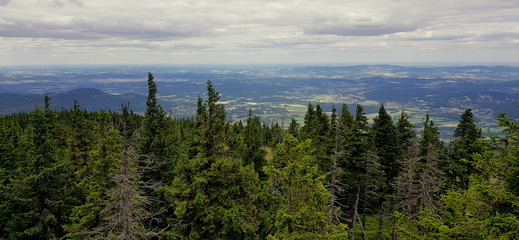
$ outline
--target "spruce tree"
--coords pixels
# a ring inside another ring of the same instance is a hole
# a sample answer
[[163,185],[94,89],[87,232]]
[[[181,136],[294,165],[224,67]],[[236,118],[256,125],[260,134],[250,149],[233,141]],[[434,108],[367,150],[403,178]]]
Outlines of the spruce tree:
[[309,103],[308,106],[306,114],[305,112],[304,121],[304,125],[301,129],[301,139],[305,140],[314,138],[318,133],[317,134],[318,128],[317,130],[318,126],[317,127],[318,122],[315,109],[313,105],[314,104]]
[[381,105],[379,109],[378,116],[374,118],[374,123],[372,127],[374,134],[374,142],[381,165],[385,173],[386,181],[386,186],[388,189],[387,193],[389,194],[392,192],[391,185],[394,179],[400,172],[401,168],[399,160],[401,155],[401,151],[397,135],[397,132],[390,115],[388,114],[383,105]]
[[351,127],[350,136],[347,136],[348,146],[351,149],[347,156],[347,164],[344,171],[345,172],[344,181],[348,186],[346,193],[346,206],[349,206],[349,218],[352,224],[352,230],[354,233],[358,222],[362,229],[366,222],[366,215],[374,213],[380,209],[381,197],[381,190],[384,183],[384,173],[380,165],[378,157],[375,151],[373,139],[370,135],[370,128],[362,106],[357,104],[354,120]]
[[483,149],[480,140],[482,138],[481,129],[478,128],[473,116],[471,109],[467,109],[461,116],[460,122],[454,132],[454,137],[458,138],[452,142],[453,150],[450,161],[448,174],[449,180],[455,186],[466,190],[468,187],[470,175],[474,173],[475,169],[473,165],[473,155],[477,153],[482,153]]
[[288,133],[295,137],[298,137],[300,132],[300,128],[299,124],[296,119],[292,118],[288,129],[287,132]]
[[302,239],[331,238],[335,237],[339,239],[347,236],[342,226],[338,226],[329,224],[326,217],[327,210],[327,205],[330,195],[324,186],[322,182],[325,176],[319,171],[315,157],[312,153],[311,140],[300,142],[294,137],[289,134],[286,134],[283,142],[277,146],[271,163],[267,169],[272,190],[278,205],[274,220],[274,231],[270,239]]
[[402,153],[402,155],[405,155],[405,153],[410,146],[412,146],[414,140],[416,136],[416,134],[414,130],[414,126],[409,120],[408,114],[402,110],[401,115],[396,124],[396,128],[398,140],[398,144]]
[[155,170],[145,174],[144,179],[160,182],[167,173],[167,172],[171,167],[167,165],[171,164],[171,155],[169,151],[170,148],[168,140],[168,124],[165,113],[157,100],[157,89],[153,74],[148,72],[148,78],[147,83],[148,87],[148,91],[145,114],[144,115],[142,127],[140,130],[139,141],[139,154],[148,156],[152,161],[155,166]]
[[253,111],[249,110],[249,114],[247,120],[247,124],[245,128],[244,137],[246,147],[245,154],[244,158],[245,164],[249,164],[253,163],[255,171],[262,176],[264,176],[262,169],[265,164],[265,156],[266,152],[262,148],[262,139],[263,139],[260,119],[256,116],[252,116],[252,112]]
[[198,103],[196,126],[197,130],[195,143],[196,153],[193,158],[186,161],[179,162],[178,172],[171,184],[162,188],[173,209],[173,216],[171,222],[172,229],[167,233],[169,237],[181,239],[210,239],[253,238],[261,235],[259,230],[264,220],[268,219],[264,210],[262,201],[267,197],[266,190],[259,180],[258,175],[251,164],[245,165],[243,159],[232,154],[226,141],[225,111],[223,105],[218,103],[219,94],[213,87],[209,80],[207,86],[208,99],[204,102],[200,97]]
[[45,96],[45,110],[37,109],[30,116],[30,124],[25,131],[22,138],[23,146],[23,154],[19,160],[16,175],[7,187],[8,192],[9,209],[3,214],[8,214],[10,217],[5,224],[5,230],[8,234],[7,239],[54,239],[63,237],[65,233],[63,226],[69,222],[68,216],[72,207],[76,202],[75,196],[77,195],[73,182],[73,174],[71,168],[64,159],[65,138],[55,113],[49,110],[50,98]]
[[66,226],[67,233],[67,237],[75,239],[97,238],[101,236],[99,229],[103,223],[103,218],[101,211],[108,202],[108,190],[114,187],[113,176],[120,167],[121,157],[123,146],[123,136],[116,130],[114,125],[110,121],[108,112],[101,112],[96,114],[97,122],[91,122],[90,126],[95,134],[94,138],[89,147],[88,160],[85,166],[76,172],[76,176],[80,176],[78,179],[77,186],[82,193],[83,197],[80,204],[76,205],[72,210],[70,217],[72,223]]
[[14,196],[10,194],[11,182],[18,177],[17,174],[24,174],[17,171],[19,166],[18,161],[22,160],[20,151],[20,147],[22,130],[17,121],[8,118],[4,116],[0,116],[0,239],[8,239],[9,235],[7,228],[7,224],[11,219],[11,201]]

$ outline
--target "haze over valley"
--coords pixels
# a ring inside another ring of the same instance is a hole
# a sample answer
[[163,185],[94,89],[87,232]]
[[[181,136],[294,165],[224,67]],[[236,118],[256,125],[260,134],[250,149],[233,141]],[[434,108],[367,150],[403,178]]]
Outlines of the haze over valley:
[[319,104],[330,113],[332,106],[339,108],[344,103],[350,105],[350,109],[360,103],[367,111],[369,120],[374,117],[381,103],[396,120],[402,110],[408,112],[414,124],[420,125],[426,113],[430,114],[443,131],[450,131],[455,127],[461,113],[466,109],[472,109],[484,132],[497,132],[495,118],[501,111],[518,118],[519,92],[519,67],[492,67],[480,66],[458,67],[408,67],[389,65],[329,66],[242,65],[238,66],[224,65],[210,66],[100,66],[6,67],[0,68],[1,113],[26,112],[43,103],[42,94],[49,93],[53,109],[71,108],[74,101],[87,110],[104,110],[120,111],[121,105],[128,103],[136,113],[145,110],[146,72],[154,72],[159,90],[159,101],[166,111],[176,118],[194,117],[197,97],[205,94],[205,83],[210,79],[222,94],[220,102],[225,104],[229,120],[244,120],[250,109],[266,123],[278,122],[286,127],[292,118],[302,121],[308,103]]

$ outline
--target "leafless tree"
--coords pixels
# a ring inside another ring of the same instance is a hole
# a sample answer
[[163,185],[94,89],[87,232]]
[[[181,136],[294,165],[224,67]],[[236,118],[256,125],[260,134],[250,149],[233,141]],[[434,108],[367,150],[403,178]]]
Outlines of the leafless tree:
[[420,159],[418,155],[419,149],[417,145],[413,143],[409,148],[406,154],[402,160],[403,171],[400,176],[398,176],[394,184],[395,192],[396,208],[404,214],[408,216],[413,216],[417,212],[416,210],[418,199],[419,184],[418,179],[418,170]]
[[147,229],[146,221],[150,221],[158,213],[153,213],[147,210],[147,206],[155,201],[150,197],[145,195],[145,189],[154,188],[155,184],[152,184],[142,181],[142,173],[153,167],[149,158],[137,155],[131,139],[125,139],[124,148],[120,165],[119,170],[114,174],[113,179],[115,187],[108,190],[109,199],[101,213],[104,217],[104,223],[97,231],[101,239],[115,239],[128,240],[147,239],[161,234],[162,230],[151,229]]
[[440,168],[439,163],[440,161],[439,156],[438,149],[431,144],[426,148],[428,149],[426,155],[422,159],[424,165],[421,171],[419,180],[418,205],[418,211],[421,211],[427,208],[435,210],[437,206],[437,198],[441,189],[444,185],[443,176],[444,175]]
[[340,197],[345,191],[345,184],[341,182],[341,175],[343,171],[339,163],[338,159],[344,155],[344,151],[340,149],[340,145],[342,141],[340,131],[341,127],[339,122],[339,126],[337,126],[334,138],[333,152],[332,159],[332,163],[330,171],[328,174],[330,178],[328,183],[325,186],[331,195],[328,205],[327,218],[330,224],[341,224],[342,213],[341,208],[345,206],[340,205]]

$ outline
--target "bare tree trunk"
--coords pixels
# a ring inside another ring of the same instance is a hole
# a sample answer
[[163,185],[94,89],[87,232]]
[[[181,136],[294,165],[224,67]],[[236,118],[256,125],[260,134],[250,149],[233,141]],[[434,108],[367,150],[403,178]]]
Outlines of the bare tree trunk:
[[142,176],[141,168],[138,163],[139,159],[130,140],[125,140],[120,168],[113,177],[115,187],[109,190],[107,194],[111,197],[111,201],[107,203],[102,212],[104,216],[105,223],[100,229],[98,234],[100,239],[112,239],[131,240],[144,239],[160,235],[161,231],[158,231],[146,229],[144,221],[151,219],[155,214],[146,210],[146,206],[150,204],[150,198],[145,195],[143,189],[149,187],[146,183],[141,180]]
[[353,224],[352,229],[352,239],[355,239],[356,231],[356,224],[358,220],[358,222],[361,228],[363,235],[363,239],[367,240],[367,236],[365,230],[364,224],[360,217],[360,214],[358,214],[358,207],[360,196],[360,187],[358,187],[357,190],[356,202],[355,204],[354,211],[354,215],[352,220]]
[[328,223],[332,224],[335,223],[340,223],[340,218],[341,212],[339,208],[338,196],[344,192],[343,184],[340,182],[339,178],[342,171],[341,167],[339,166],[338,159],[341,154],[339,150],[340,139],[339,138],[340,134],[337,127],[335,135],[334,149],[334,153],[332,159],[332,165],[330,173],[330,180],[326,187],[329,191],[331,195],[328,205],[328,210],[327,215]]

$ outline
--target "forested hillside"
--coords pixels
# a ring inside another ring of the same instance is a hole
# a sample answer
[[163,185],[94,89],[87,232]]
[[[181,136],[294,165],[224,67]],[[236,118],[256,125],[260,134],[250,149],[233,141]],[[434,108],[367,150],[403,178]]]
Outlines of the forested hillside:
[[305,239],[519,239],[519,123],[503,114],[497,116],[500,126],[507,136],[483,138],[470,108],[464,111],[454,132],[452,142],[446,143],[441,140],[438,128],[427,113],[422,128],[416,129],[403,111],[395,122],[382,104],[371,125],[361,105],[349,110],[347,104],[328,109],[309,103],[303,123],[292,120],[287,130],[275,123],[266,125],[251,110],[246,121],[228,122],[225,108],[219,101],[219,93],[208,80],[206,95],[198,98],[195,119],[174,119],[157,103],[157,88],[151,72],[148,77],[148,98],[144,115],[135,114],[126,106],[122,106],[122,113],[85,111],[78,102],[71,110],[51,111],[52,99],[45,95],[43,108],[36,108],[32,112],[0,116],[0,239]]

